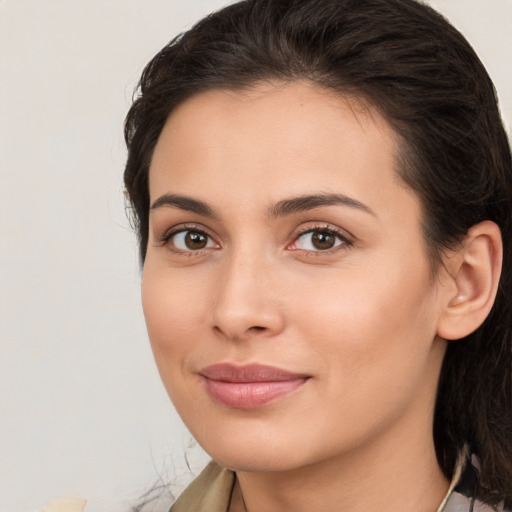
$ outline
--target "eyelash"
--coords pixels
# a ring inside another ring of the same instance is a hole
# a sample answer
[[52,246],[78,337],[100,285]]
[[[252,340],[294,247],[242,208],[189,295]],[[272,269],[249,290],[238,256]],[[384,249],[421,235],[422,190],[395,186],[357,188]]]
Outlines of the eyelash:
[[[329,225],[322,224],[302,229],[297,232],[294,236],[293,242],[287,245],[287,249],[306,253],[317,256],[331,254],[339,250],[348,249],[352,247],[354,243],[344,232]],[[174,228],[168,231],[161,237],[160,242],[161,246],[168,246],[173,252],[189,256],[196,255],[200,255],[212,249],[211,246],[196,250],[192,249],[186,250],[171,246],[170,242],[176,235],[189,232],[199,234],[209,240],[218,245],[207,231],[194,225],[183,225],[177,228]],[[325,234],[336,238],[340,243],[329,249],[324,249],[310,250],[298,248],[292,248],[301,238],[308,234],[317,232]]]

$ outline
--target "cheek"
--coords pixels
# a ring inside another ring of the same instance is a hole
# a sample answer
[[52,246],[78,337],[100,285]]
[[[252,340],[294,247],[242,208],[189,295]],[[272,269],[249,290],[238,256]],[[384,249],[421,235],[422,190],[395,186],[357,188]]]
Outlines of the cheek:
[[204,312],[202,308],[204,301],[199,300],[201,294],[198,290],[197,284],[185,278],[176,279],[175,275],[167,269],[160,269],[150,261],[146,261],[142,281],[142,302],[148,333],[156,362],[164,382],[174,374],[171,368],[181,365],[186,354],[191,351],[200,338],[195,333],[204,318]]
[[340,286],[334,286],[328,295],[323,297],[311,293],[307,312],[297,313],[297,318],[304,318],[301,329],[315,352],[315,359],[323,370],[320,374],[318,391],[321,396],[329,398],[329,416],[325,421],[327,431],[333,439],[355,439],[355,432],[364,437],[396,421],[415,401],[415,397],[426,403],[432,399],[430,392],[435,386],[436,377],[431,352],[432,344],[435,334],[431,304],[422,297],[410,279],[387,281],[385,285],[362,287],[360,280],[353,283],[348,279],[344,280],[344,292],[340,293]]
[[421,275],[407,272],[391,275],[368,271],[349,270],[330,277],[331,279],[321,283],[314,279],[304,281],[301,285],[301,295],[298,299],[290,298],[296,305],[297,310],[302,310],[298,317],[303,317],[313,327],[320,329],[331,326],[343,332],[347,330],[357,332],[372,332],[384,334],[388,332],[403,330],[429,317],[432,304],[429,291],[429,285]]
[[201,349],[201,340],[205,339],[199,332],[205,317],[203,309],[205,301],[198,300],[203,294],[197,282],[191,282],[187,278],[159,265],[147,259],[142,280],[142,303],[149,337],[154,357],[161,379],[168,394],[180,414],[184,412],[201,417],[201,411],[194,411],[197,400],[193,393],[195,387],[190,385],[190,358]]
[[419,268],[417,263],[409,265],[405,260],[399,270],[393,269],[397,265],[386,266],[382,257],[379,264],[368,265],[363,268],[351,268],[325,280],[319,285],[319,280],[305,279],[301,284],[303,292],[300,299],[295,299],[295,317],[300,326],[296,328],[303,332],[318,356],[326,366],[337,364],[343,371],[330,373],[332,379],[347,379],[351,384],[367,386],[380,380],[413,378],[413,373],[421,374],[421,367],[427,364],[428,355],[436,330],[436,315],[434,286],[430,281],[428,266]]

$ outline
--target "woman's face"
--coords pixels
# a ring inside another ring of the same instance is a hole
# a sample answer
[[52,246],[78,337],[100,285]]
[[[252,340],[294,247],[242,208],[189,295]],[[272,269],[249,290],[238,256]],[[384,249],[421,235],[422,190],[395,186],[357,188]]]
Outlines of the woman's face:
[[211,91],[189,99],[172,113],[158,141],[150,169],[150,235],[142,282],[143,307],[154,355],[168,393],[192,434],[211,456],[225,466],[240,470],[286,470],[345,455],[356,449],[401,446],[430,439],[436,387],[445,344],[435,335],[443,301],[443,279],[433,278],[423,245],[419,199],[399,178],[396,171],[397,137],[378,112],[309,84],[260,85],[245,91]]

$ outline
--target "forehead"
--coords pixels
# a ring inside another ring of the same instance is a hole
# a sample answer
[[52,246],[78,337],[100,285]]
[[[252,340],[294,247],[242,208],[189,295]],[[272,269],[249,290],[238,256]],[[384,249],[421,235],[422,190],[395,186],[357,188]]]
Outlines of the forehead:
[[[301,138],[315,133],[315,138],[322,135],[327,139],[333,139],[335,126],[339,129],[347,128],[354,132],[354,126],[340,124],[340,116],[360,125],[357,131],[366,132],[368,137],[378,135],[389,140],[391,146],[397,145],[400,139],[387,122],[376,107],[364,99],[353,95],[343,94],[307,81],[294,82],[259,82],[248,88],[234,89],[215,89],[199,93],[189,98],[177,106],[169,116],[160,138],[165,138],[165,132],[181,132],[184,136],[191,129],[196,136],[212,134],[207,132],[221,129],[242,135],[251,130],[251,135],[256,137],[254,142],[264,144],[267,140],[268,126],[281,131],[279,141],[297,139],[298,134]],[[243,128],[242,132],[237,130]]]
[[208,201],[217,196],[220,200],[230,190],[246,205],[263,198],[268,204],[285,196],[300,195],[312,191],[344,193],[367,202],[395,201],[396,188],[404,190],[405,186],[396,171],[399,138],[378,110],[352,97],[345,96],[309,83],[297,82],[278,84],[261,84],[245,90],[216,90],[200,93],[178,106],[169,117],[156,146],[150,170],[150,194],[153,201],[158,194],[176,191]]

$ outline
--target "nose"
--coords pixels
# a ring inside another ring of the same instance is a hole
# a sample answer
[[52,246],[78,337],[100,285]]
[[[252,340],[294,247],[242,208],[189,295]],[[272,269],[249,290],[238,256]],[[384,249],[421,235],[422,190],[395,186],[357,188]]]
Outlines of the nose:
[[239,254],[224,260],[222,271],[218,273],[217,288],[212,314],[212,323],[214,331],[219,335],[227,339],[238,341],[254,338],[267,338],[277,335],[284,329],[285,321],[283,311],[279,301],[278,281],[274,265],[263,257],[250,256]]

